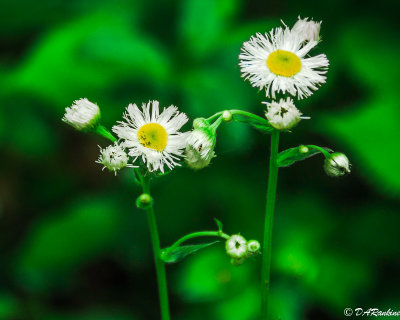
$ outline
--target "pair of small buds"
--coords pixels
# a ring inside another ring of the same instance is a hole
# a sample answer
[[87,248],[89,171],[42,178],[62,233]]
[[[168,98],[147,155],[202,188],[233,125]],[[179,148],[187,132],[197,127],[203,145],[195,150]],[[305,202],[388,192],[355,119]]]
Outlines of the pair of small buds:
[[243,263],[248,257],[255,255],[259,253],[261,247],[259,242],[255,240],[251,240],[247,241],[243,236],[239,235],[232,235],[226,242],[225,248],[228,255],[232,258],[230,262],[234,265],[239,265]]

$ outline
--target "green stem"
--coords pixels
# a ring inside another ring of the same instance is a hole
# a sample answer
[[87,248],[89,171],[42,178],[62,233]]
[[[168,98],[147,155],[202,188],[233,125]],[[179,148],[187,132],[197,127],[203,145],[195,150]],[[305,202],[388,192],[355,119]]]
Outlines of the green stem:
[[318,150],[327,158],[331,157],[330,156],[330,153],[328,151],[321,147],[314,145],[307,145],[308,148],[312,148]]
[[216,237],[220,237],[227,240],[231,237],[230,236],[220,231],[199,231],[201,232],[196,232],[188,234],[184,236],[178,240],[166,250],[169,252],[173,250],[178,247],[178,246],[184,242],[193,238],[200,237],[209,236]]
[[277,159],[279,144],[279,130],[274,130],[271,135],[271,145],[269,169],[269,174],[267,194],[266,212],[264,232],[262,263],[262,272],[261,276],[262,282],[261,292],[262,304],[262,320],[268,319],[268,311],[269,313],[268,305],[270,285],[270,272],[271,262],[272,240],[272,231],[273,221],[278,175],[278,170]]
[[[233,115],[241,115],[255,120],[258,122],[264,123],[268,124],[268,121],[264,118],[249,112],[241,110],[231,109],[233,110],[226,110],[228,111]],[[223,111],[220,112],[218,112],[205,120],[210,121],[216,118],[221,116],[223,113]]]
[[[152,243],[153,248],[153,252],[156,270],[158,285],[159,293],[159,297],[161,312],[161,320],[170,320],[169,305],[167,287],[167,283],[165,265],[160,256],[161,254],[160,243],[158,231],[155,217],[153,205],[150,205],[146,210]],[[143,193],[150,194],[150,180],[149,176],[143,176],[142,181]]]
[[103,126],[102,125],[98,125],[92,130],[96,133],[108,139],[112,142],[114,142],[118,140],[113,136],[111,132]]

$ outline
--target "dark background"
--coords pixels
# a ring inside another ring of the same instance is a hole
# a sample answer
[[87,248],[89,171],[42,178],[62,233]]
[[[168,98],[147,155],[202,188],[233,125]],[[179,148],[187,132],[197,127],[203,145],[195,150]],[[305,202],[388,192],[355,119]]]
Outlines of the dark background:
[[[149,1],[2,1],[0,11],[0,151],[0,319],[115,319],[158,319],[157,292],[150,243],[145,214],[134,206],[140,190],[133,183],[131,170],[126,170],[116,177],[94,162],[98,156],[98,145],[105,147],[109,142],[91,134],[84,135],[61,122],[64,109],[82,96],[100,104],[104,125],[111,127],[120,117],[129,102],[142,103],[155,98],[164,106],[175,104],[192,119],[229,108],[239,108],[262,115],[264,94],[241,79],[237,60],[241,44],[256,32],[265,32],[280,24],[280,18],[291,27],[299,15],[323,21],[321,33],[323,40],[315,51],[326,53],[331,63],[326,84],[311,97],[296,104],[311,120],[301,122],[292,134],[281,135],[281,149],[304,144],[316,144],[344,152],[353,164],[351,175],[337,179],[328,178],[322,169],[323,159],[320,155],[280,171],[274,230],[272,272],[273,307],[277,318],[285,320],[312,319],[344,319],[343,310],[348,307],[399,309],[399,258],[400,190],[399,149],[400,93],[398,83],[400,66],[398,1],[257,1],[223,0]],[[154,182],[153,189],[162,245],[167,246],[184,234],[195,230],[215,229],[214,216],[223,221],[225,231],[261,240],[267,176],[268,137],[242,124],[223,124],[218,131],[217,156],[210,167],[197,173],[181,167]],[[238,267],[231,266],[221,243],[168,267],[169,286],[173,318],[186,320],[211,319],[248,320],[257,317],[259,306],[259,257]]]

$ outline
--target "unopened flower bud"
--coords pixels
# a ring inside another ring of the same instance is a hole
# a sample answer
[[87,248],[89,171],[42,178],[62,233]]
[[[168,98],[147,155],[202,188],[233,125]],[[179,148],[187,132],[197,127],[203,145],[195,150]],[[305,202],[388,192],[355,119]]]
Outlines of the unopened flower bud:
[[72,126],[76,129],[82,131],[88,130],[95,127],[98,123],[100,119],[100,110],[98,106],[87,99],[83,98],[75,101],[74,100],[74,104],[70,107],[66,108],[64,117],[61,120]]
[[193,130],[189,135],[187,139],[187,146],[185,150],[185,161],[188,166],[196,171],[205,167],[210,163],[211,159],[215,156],[214,149],[216,141],[216,136],[215,131],[210,128],[206,127],[202,127]]
[[266,116],[271,126],[278,130],[286,130],[290,129],[299,123],[301,119],[306,119],[309,117],[301,117],[302,113],[296,108],[291,98],[287,98],[286,100],[282,99],[279,102],[273,101],[271,103],[267,102],[262,102],[267,105],[267,109]]
[[100,154],[99,158],[96,162],[103,165],[103,169],[106,168],[110,171],[113,171],[115,174],[120,170],[125,167],[135,167],[129,163],[128,165],[129,158],[125,151],[123,147],[117,143],[113,144],[115,145],[111,145],[103,149],[100,148]]
[[316,22],[312,20],[308,21],[308,18],[302,19],[299,17],[297,22],[295,24],[292,29],[292,31],[296,33],[305,41],[317,41],[319,40],[319,36],[321,24],[321,22]]
[[347,156],[342,153],[331,153],[325,160],[324,165],[324,169],[327,175],[331,177],[339,177],[345,175],[346,173],[350,173],[350,167],[351,165],[347,157]]
[[259,242],[256,240],[249,240],[247,243],[247,247],[250,254],[255,254],[259,252],[261,246]]
[[247,243],[246,239],[243,236],[239,235],[232,235],[226,242],[225,248],[228,255],[235,259],[239,259],[244,258],[246,257],[248,252]]
[[195,129],[204,128],[208,128],[210,125],[208,121],[204,118],[196,118],[195,120],[194,118],[193,124],[193,128]]
[[143,209],[145,209],[149,207],[152,203],[152,198],[149,194],[145,193],[143,193],[137,198],[136,203],[137,207]]
[[223,110],[222,119],[226,122],[230,122],[232,120],[233,116],[231,112],[227,110],[225,110],[224,112]]

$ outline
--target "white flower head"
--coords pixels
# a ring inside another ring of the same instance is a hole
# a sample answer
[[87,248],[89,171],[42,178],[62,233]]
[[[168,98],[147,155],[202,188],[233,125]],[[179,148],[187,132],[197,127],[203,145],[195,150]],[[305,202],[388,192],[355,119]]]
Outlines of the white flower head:
[[302,117],[302,113],[296,108],[291,98],[287,98],[286,100],[282,99],[279,102],[273,101],[271,103],[267,102],[262,102],[267,105],[267,109],[266,116],[271,126],[278,130],[287,130],[293,127],[299,123],[301,119],[308,119],[308,117]]
[[247,242],[246,240],[243,236],[239,235],[232,235],[226,242],[226,246],[225,246],[227,254],[233,258],[238,259],[247,257],[248,251]]
[[189,133],[187,140],[187,146],[185,150],[185,161],[188,166],[189,167],[195,170],[198,170],[208,166],[211,160],[215,155],[214,149],[216,141],[216,137],[215,130],[209,126],[196,127],[196,125],[194,130]]
[[247,245],[249,253],[254,254],[258,253],[260,249],[261,245],[260,244],[257,240],[249,240],[247,243]]
[[302,19],[298,16],[298,21],[293,25],[292,31],[296,32],[301,36],[302,36],[304,41],[319,41],[319,35],[322,21],[318,22],[316,22],[312,20],[308,21],[308,18]]
[[345,175],[345,174],[350,173],[350,169],[351,165],[346,155],[342,153],[332,153],[329,157],[325,159],[324,165],[324,169],[327,175],[331,177],[339,177]]
[[115,174],[120,170],[125,167],[135,167],[129,163],[128,165],[129,158],[123,147],[117,143],[113,144],[115,145],[110,145],[104,149],[100,148],[100,154],[99,158],[96,162],[103,165],[103,171],[106,167],[109,171],[113,171]]
[[124,121],[120,121],[118,125],[114,126],[113,130],[123,142],[123,146],[129,149],[128,154],[135,158],[141,157],[142,161],[147,164],[148,171],[155,171],[159,170],[164,173],[164,164],[171,170],[174,166],[181,165],[177,162],[181,156],[186,146],[187,133],[178,132],[181,128],[188,120],[187,116],[183,113],[178,112],[177,107],[173,106],[166,108],[160,113],[158,101],[149,101],[147,104],[143,103],[141,111],[136,104],[130,104],[123,115]]
[[76,130],[86,130],[92,128],[96,126],[100,118],[100,110],[98,106],[85,98],[81,98],[83,99],[76,100],[72,106],[66,108],[64,117],[61,120],[74,127]]
[[295,31],[290,30],[287,26],[276,28],[265,34],[258,33],[243,44],[239,57],[240,61],[239,65],[241,69],[242,75],[245,79],[250,81],[251,85],[260,89],[265,89],[267,97],[275,98],[277,92],[288,93],[301,99],[310,96],[322,84],[326,82],[326,74],[329,62],[325,54],[321,54],[313,57],[306,57],[310,50],[317,45],[318,41],[312,40],[305,42],[302,35]]

